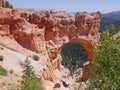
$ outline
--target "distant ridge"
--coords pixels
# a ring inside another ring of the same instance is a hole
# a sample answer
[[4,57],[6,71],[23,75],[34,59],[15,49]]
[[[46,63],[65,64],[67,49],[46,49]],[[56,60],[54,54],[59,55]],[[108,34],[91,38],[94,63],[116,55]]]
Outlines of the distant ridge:
[[120,18],[120,11],[115,11],[105,14],[103,14],[102,17],[112,18],[117,19],[115,18]]
[[120,27],[120,11],[114,11],[106,14],[102,14],[100,26],[100,32],[107,29],[104,28],[106,27],[104,26],[109,26],[113,24],[116,28]]

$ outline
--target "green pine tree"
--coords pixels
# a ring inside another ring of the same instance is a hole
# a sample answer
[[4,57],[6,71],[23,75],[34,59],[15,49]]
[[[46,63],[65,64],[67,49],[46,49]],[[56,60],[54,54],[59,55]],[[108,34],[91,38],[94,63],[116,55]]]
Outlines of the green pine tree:
[[13,9],[13,5],[11,3],[10,8]]
[[30,61],[28,60],[28,56],[25,61],[25,64],[23,72],[23,76],[22,77],[23,79],[21,83],[21,90],[44,90],[43,86],[42,85],[41,81],[39,81],[34,73],[33,67],[31,65]]

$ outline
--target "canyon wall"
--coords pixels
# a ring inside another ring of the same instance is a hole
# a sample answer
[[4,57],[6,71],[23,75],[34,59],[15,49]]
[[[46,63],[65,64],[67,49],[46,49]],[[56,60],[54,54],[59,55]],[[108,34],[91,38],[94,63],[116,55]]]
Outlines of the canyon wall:
[[[78,12],[74,14],[68,14],[68,13],[64,11],[60,11],[54,12],[52,10],[48,11],[36,11],[32,9],[7,9],[0,7],[0,38],[6,37],[11,39],[15,41],[21,45],[23,47],[32,51],[34,51],[47,57],[46,68],[44,74],[44,79],[47,80],[55,81],[57,78],[57,77],[54,73],[54,72],[56,69],[60,71],[61,71],[61,61],[60,50],[64,43],[73,42],[79,43],[80,44],[85,48],[88,53],[90,59],[92,59],[92,53],[93,47],[91,46],[97,44],[100,38],[99,30],[100,24],[100,12],[96,12],[91,14],[92,15],[87,14],[87,12]],[[79,81],[85,81],[87,76],[86,71],[89,68],[83,70],[83,75]]]
[[0,0],[0,5],[1,7],[3,3],[4,4],[8,1],[6,0]]

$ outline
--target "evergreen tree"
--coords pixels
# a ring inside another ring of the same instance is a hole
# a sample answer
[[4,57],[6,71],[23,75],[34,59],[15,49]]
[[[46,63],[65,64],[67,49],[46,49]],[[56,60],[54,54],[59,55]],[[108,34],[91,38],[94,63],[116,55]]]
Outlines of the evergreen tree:
[[44,90],[43,86],[42,85],[41,81],[39,81],[34,73],[33,67],[29,64],[31,64],[29,60],[28,61],[28,56],[25,61],[25,64],[23,72],[23,76],[22,77],[23,79],[21,83],[21,90]]
[[10,8],[13,9],[13,5],[11,4]]

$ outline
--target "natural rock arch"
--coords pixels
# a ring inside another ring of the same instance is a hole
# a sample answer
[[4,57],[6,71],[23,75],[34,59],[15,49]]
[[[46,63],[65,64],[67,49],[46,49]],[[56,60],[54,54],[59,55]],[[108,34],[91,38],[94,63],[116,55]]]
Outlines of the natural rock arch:
[[[91,43],[89,41],[82,39],[78,38],[80,39],[76,38],[77,39],[73,39],[68,42],[69,45],[71,43],[72,44],[81,45],[79,46],[78,47],[82,46],[84,51],[86,51],[85,55],[87,52],[88,57],[88,62],[89,62],[91,62],[89,61],[93,59],[93,53],[92,55],[93,51],[93,47]],[[81,77],[76,81],[78,82],[82,81],[86,81],[88,79],[89,71],[89,63],[88,64],[84,65],[83,63],[82,69],[83,69],[82,73],[82,77]],[[62,52],[62,48],[66,49],[65,48],[64,43],[62,47],[61,46],[61,51],[59,51],[63,53],[60,54],[64,53]],[[87,62],[87,60],[85,61],[83,62]],[[83,54],[82,52],[81,54]],[[74,45],[74,46],[75,46],[76,45]],[[68,47],[69,47],[69,46],[68,45]],[[80,48],[78,48],[78,49],[79,49]],[[79,51],[79,53],[80,53],[80,52]],[[62,59],[63,59],[63,58],[62,57]],[[86,57],[86,59],[87,59],[87,58]],[[79,66],[79,68],[80,68],[80,67]]]
[[83,46],[83,48],[87,51],[89,59],[90,60],[92,60],[93,56],[93,52],[92,54],[93,50],[93,45],[88,41],[84,39],[77,38],[75,39],[70,40],[70,42],[75,43],[77,43]]
[[65,43],[62,48],[61,50],[61,54],[60,52],[62,59],[62,65],[68,69],[69,69],[71,77],[72,76],[73,76],[77,74],[78,72],[79,74],[78,75],[80,76],[80,71],[78,71],[79,69],[83,67],[84,63],[88,62],[88,54],[84,48],[83,47],[83,46],[77,43],[72,43],[68,42],[70,43]]
[[[9,40],[13,41],[12,44],[7,44],[11,47],[17,49],[17,51],[21,52],[26,54],[27,50],[25,52],[23,47],[19,47],[23,49],[21,49],[14,47],[14,43],[18,42],[19,43],[23,45],[25,47],[29,47],[30,49],[31,50],[36,52],[43,56],[45,56],[46,60],[45,64],[46,64],[45,70],[43,76],[45,80],[49,80],[54,81],[56,80],[54,73],[55,70],[61,70],[60,67],[61,65],[59,55],[61,48],[64,43],[73,42],[77,43],[83,46],[86,50],[88,54],[90,61],[93,57],[92,54],[93,48],[91,44],[91,43],[95,44],[99,42],[100,36],[99,32],[100,22],[100,16],[101,18],[100,12],[96,12],[90,15],[85,12],[77,12],[76,14],[72,15],[62,11],[56,12],[43,11],[37,12],[31,9],[6,9],[1,7],[0,10],[1,14],[0,15],[0,42],[8,41]],[[81,77],[80,81],[84,81],[87,80],[88,73],[89,68],[86,68],[87,67],[85,64],[85,68],[83,66],[83,72],[87,72],[87,73],[83,73],[82,77]],[[28,52],[27,55],[29,55]]]
[[[74,42],[79,44],[83,46],[83,47],[86,51],[88,54],[89,62],[92,60],[93,60],[93,46],[89,41],[82,39],[72,39],[71,42]],[[86,82],[84,81],[88,80],[88,78],[90,70],[89,69],[90,63],[87,63],[89,64],[84,65],[82,69],[82,73],[83,71],[82,75],[83,76],[76,81],[78,82]]]

